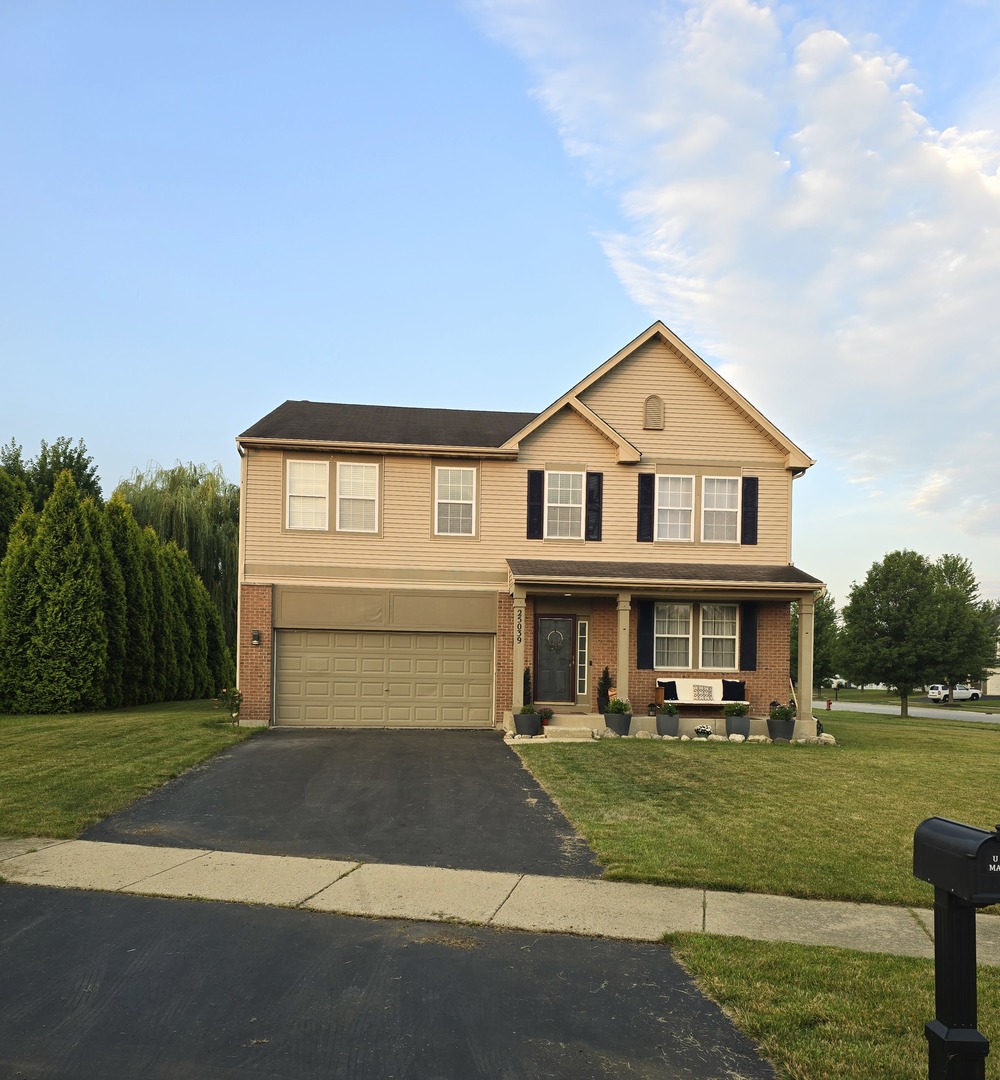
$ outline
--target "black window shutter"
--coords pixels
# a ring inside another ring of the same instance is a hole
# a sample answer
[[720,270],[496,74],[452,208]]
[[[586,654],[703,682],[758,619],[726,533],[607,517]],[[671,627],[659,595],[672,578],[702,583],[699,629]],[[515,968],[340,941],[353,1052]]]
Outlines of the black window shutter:
[[755,671],[757,667],[757,640],[758,604],[751,602],[747,602],[740,605],[741,609],[741,624],[739,668],[743,671]]
[[585,540],[590,541],[602,541],[602,513],[603,473],[588,473],[586,475],[586,527]]
[[655,476],[651,473],[640,473],[638,478],[637,542],[652,542],[654,531],[654,496]]
[[637,605],[637,670],[652,670],[654,665],[654,600],[638,600]]
[[544,509],[544,470],[529,470],[527,474],[527,524],[526,539],[539,539],[543,539]]
[[742,510],[741,545],[756,545],[758,528],[758,501],[759,481],[758,477],[746,476],[742,478]]

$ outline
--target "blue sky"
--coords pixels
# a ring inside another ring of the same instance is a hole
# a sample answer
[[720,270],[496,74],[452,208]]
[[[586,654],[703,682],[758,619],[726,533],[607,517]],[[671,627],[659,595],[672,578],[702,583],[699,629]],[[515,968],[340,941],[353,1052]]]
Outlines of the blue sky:
[[988,596],[1000,597],[1000,383],[995,355],[1000,330],[1000,4],[995,0],[930,3],[793,2],[769,7],[741,0],[676,3],[641,0],[428,0],[361,5],[332,2],[63,2],[8,0],[0,7],[0,442],[14,436],[29,452],[63,434],[86,440],[106,488],[147,463],[220,462],[237,478],[234,436],[286,398],[539,411],[656,319],[662,319],[819,462],[796,486],[795,563],[828,581],[838,602],[889,549],[968,555]]

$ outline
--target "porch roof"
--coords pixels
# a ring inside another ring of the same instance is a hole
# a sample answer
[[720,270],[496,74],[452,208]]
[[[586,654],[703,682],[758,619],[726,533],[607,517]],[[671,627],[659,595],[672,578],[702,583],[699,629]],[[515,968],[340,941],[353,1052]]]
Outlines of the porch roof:
[[686,589],[699,586],[779,591],[797,593],[817,591],[825,587],[822,581],[791,565],[725,564],[536,559],[508,559],[507,563],[515,583],[539,585],[608,585],[646,589],[658,587],[681,587]]

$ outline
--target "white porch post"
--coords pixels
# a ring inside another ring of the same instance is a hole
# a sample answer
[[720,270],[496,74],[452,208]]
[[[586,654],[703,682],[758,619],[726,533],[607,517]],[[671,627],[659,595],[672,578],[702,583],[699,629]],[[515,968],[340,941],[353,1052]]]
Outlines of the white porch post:
[[525,591],[522,586],[515,586],[513,596],[513,633],[512,686],[512,711],[516,714],[524,704],[523,695],[524,650],[526,631],[525,623],[526,611],[526,602]]
[[812,730],[804,731],[805,735],[815,735],[815,728],[812,705],[814,662],[814,625],[815,593],[807,593],[798,599],[798,677],[797,690],[800,722],[812,725]]
[[630,651],[629,647],[631,596],[631,592],[619,592],[618,597],[618,629],[616,685],[619,699],[625,700],[629,698]]

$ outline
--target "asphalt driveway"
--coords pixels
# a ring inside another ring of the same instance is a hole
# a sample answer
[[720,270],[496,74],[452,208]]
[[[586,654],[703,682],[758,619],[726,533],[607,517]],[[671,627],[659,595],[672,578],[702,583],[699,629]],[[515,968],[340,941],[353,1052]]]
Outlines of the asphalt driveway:
[[272,729],[211,759],[83,833],[83,839],[401,864],[579,877],[598,877],[601,870],[589,848],[497,732]]

